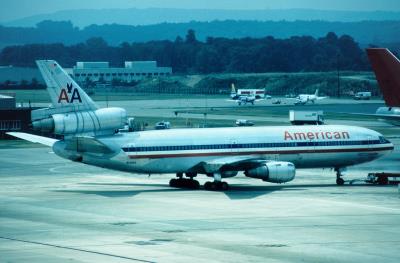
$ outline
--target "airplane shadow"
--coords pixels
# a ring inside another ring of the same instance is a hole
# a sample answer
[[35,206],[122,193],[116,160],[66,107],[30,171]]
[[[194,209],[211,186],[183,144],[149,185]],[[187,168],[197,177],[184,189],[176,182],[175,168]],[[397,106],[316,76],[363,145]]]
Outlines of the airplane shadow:
[[[338,186],[335,184],[317,184],[295,185],[272,185],[258,186],[242,184],[232,184],[227,192],[213,192],[207,191],[202,188],[199,190],[182,189],[178,188],[172,188],[165,184],[136,184],[130,183],[126,184],[120,183],[81,183],[81,185],[106,186],[117,186],[140,187],[140,190],[124,190],[120,189],[112,190],[97,190],[93,189],[71,190],[54,190],[54,192],[71,193],[93,195],[97,195],[110,198],[132,197],[138,194],[145,193],[158,193],[179,192],[198,191],[200,198],[202,194],[214,193],[225,194],[230,200],[252,199],[278,191],[306,191],[310,188],[338,188],[360,186],[365,186],[363,185],[351,185]],[[163,187],[161,188],[155,188],[153,187]]]
[[189,191],[191,190],[181,189],[170,188],[168,189],[158,189],[136,190],[55,190],[52,192],[73,193],[82,194],[93,195],[97,195],[105,197],[113,198],[122,197],[132,197],[138,194],[143,193],[157,193],[170,192]]
[[154,184],[150,183],[146,184],[140,183],[79,183],[79,185],[90,185],[97,186],[95,185],[102,186],[143,186],[160,187],[164,187],[168,185],[164,184]]

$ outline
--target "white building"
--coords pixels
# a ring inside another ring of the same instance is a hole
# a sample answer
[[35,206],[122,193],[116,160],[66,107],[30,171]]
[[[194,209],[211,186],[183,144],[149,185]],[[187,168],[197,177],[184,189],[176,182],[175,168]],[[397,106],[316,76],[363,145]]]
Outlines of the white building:
[[115,80],[119,80],[123,82],[129,82],[142,79],[148,77],[157,77],[168,76],[172,74],[172,67],[158,67],[156,61],[125,61],[125,68],[115,68],[109,67],[109,62],[77,62],[76,66],[71,69],[67,69],[67,72],[78,82],[84,82],[88,79],[95,82],[102,81],[106,82],[110,82],[114,79]]

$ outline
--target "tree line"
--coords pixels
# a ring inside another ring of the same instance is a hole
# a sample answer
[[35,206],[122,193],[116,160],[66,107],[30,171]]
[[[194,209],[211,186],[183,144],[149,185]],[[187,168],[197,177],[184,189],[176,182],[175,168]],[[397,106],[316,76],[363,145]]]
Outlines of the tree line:
[[325,37],[317,38],[309,36],[300,36],[283,39],[278,39],[270,36],[261,38],[245,38],[235,39],[208,37],[205,41],[198,41],[194,30],[188,30],[185,37],[178,36],[174,41],[153,41],[138,43],[131,43],[125,42],[117,46],[111,46],[102,38],[91,38],[84,42],[67,46],[63,44],[33,44],[10,46],[4,48],[0,54],[0,65],[7,65],[35,67],[35,59],[56,59],[63,67],[73,67],[77,61],[108,61],[113,66],[121,67],[125,61],[156,60],[159,66],[170,66],[175,73],[192,74],[200,73],[204,74],[229,72],[234,73],[285,72],[320,71],[349,70],[368,70],[370,67],[365,53],[351,36],[347,35],[338,36],[330,31]]
[[316,20],[306,21],[255,21],[256,18],[250,18],[254,20],[219,20],[207,22],[192,21],[185,23],[165,23],[136,26],[117,24],[104,24],[98,25],[94,24],[81,28],[76,27],[71,21],[57,21],[45,20],[36,24],[36,27],[18,27],[0,26],[0,47],[17,44],[52,43],[62,43],[66,45],[71,45],[83,42],[92,37],[101,37],[111,45],[115,46],[125,42],[144,42],[156,40],[167,40],[174,41],[177,35],[184,36],[189,28],[196,31],[198,40],[205,41],[208,37],[241,38],[246,37],[261,38],[265,36],[272,36],[276,38],[284,38],[307,35],[318,38],[331,31],[339,35],[351,35],[355,40],[363,45],[387,43],[398,43],[400,38],[400,20],[383,21],[337,22],[332,22]]

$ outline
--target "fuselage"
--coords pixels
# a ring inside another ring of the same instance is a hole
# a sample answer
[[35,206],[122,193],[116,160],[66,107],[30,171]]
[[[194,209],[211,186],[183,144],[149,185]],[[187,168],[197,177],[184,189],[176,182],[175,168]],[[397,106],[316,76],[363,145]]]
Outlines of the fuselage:
[[314,102],[317,98],[317,96],[315,95],[305,94],[301,94],[296,98],[301,101],[307,101],[305,102],[309,101]]
[[381,117],[383,121],[385,121],[397,126],[400,126],[400,107],[379,107],[376,112],[376,116]]
[[[193,167],[200,163],[233,156],[250,156],[257,158],[274,161],[284,161],[293,163],[298,168],[312,168],[327,167],[340,168],[373,160],[393,150],[393,144],[386,140],[381,134],[365,128],[349,126],[329,125],[319,126],[291,126],[257,127],[219,128],[193,129],[176,129],[157,131],[158,130],[128,133],[121,133],[106,137],[98,137],[98,140],[116,150],[117,154],[109,155],[105,154],[101,156],[88,153],[82,153],[82,162],[90,164],[115,169],[144,173],[173,173],[193,171]],[[55,149],[56,153],[64,157],[66,153]]]

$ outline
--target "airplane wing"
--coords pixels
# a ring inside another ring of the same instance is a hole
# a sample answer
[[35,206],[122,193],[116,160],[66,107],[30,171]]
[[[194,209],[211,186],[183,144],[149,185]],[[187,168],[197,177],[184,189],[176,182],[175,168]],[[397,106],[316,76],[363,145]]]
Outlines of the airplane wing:
[[[66,150],[74,150],[80,152],[87,152],[105,154],[116,153],[117,151],[113,149],[109,146],[98,140],[92,137],[79,136],[81,137],[74,137],[70,139],[63,141],[66,145]],[[9,135],[34,143],[39,143],[51,147],[59,140],[51,138],[30,134],[26,133],[16,132],[8,132]]]
[[25,133],[19,132],[7,132],[7,134],[21,139],[35,143],[38,143],[51,147],[59,140],[55,139],[41,136]]
[[211,173],[225,171],[242,171],[252,169],[258,167],[263,163],[267,162],[267,160],[261,158],[248,156],[234,156],[231,157],[218,158],[210,161],[202,162],[190,169],[197,172],[207,173]]
[[329,97],[324,96],[326,97],[317,97],[317,100],[325,99]]
[[400,120],[400,115],[392,114],[382,114],[372,113],[368,114],[364,113],[357,113],[341,112],[337,112],[337,114],[351,115],[355,116],[359,116],[372,117],[378,119],[395,120]]
[[377,114],[373,115],[380,119],[391,120],[395,120],[400,121],[400,115],[392,114]]

